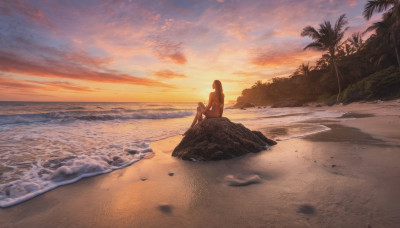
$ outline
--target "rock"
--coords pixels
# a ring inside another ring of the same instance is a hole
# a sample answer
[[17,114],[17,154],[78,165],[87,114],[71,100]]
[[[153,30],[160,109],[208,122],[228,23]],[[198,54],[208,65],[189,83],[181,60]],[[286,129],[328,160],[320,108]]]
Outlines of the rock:
[[232,107],[237,108],[239,108],[245,110],[245,108],[248,108],[255,107],[255,105],[251,103],[237,103]]
[[313,206],[306,204],[302,204],[304,205],[300,205],[297,212],[299,213],[311,215],[309,214],[315,214],[315,208]]
[[161,203],[158,207],[158,209],[162,212],[166,214],[172,214],[172,206],[163,203],[162,205]]
[[174,174],[175,173],[171,172],[167,174],[170,176],[174,176]]
[[224,183],[229,186],[245,186],[253,184],[256,184],[261,182],[261,178],[257,175],[253,175],[245,177],[240,178],[233,175],[227,175],[224,179]]
[[224,117],[220,118],[207,119],[196,125],[187,132],[186,135],[174,150],[172,156],[180,158],[184,160],[200,161],[228,159],[240,156],[249,153],[259,152],[266,149],[267,146],[271,146],[276,144],[276,142],[267,138],[259,131],[252,131],[248,129],[241,124],[234,123]]
[[335,168],[337,166],[333,164],[333,165],[330,166],[333,168]]
[[126,152],[130,154],[136,154],[140,152],[137,150],[129,149],[125,149]]

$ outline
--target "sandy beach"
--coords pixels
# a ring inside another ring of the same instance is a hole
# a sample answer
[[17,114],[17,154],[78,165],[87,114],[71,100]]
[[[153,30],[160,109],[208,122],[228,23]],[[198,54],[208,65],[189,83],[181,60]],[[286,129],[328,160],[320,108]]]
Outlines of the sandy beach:
[[[314,109],[340,110],[348,113],[343,118],[322,120],[321,124],[328,126],[332,130],[300,138],[296,138],[279,142],[269,150],[254,154],[250,154],[230,160],[211,162],[188,162],[171,157],[172,151],[183,137],[178,136],[151,143],[153,153],[148,153],[146,158],[128,167],[103,175],[83,179],[74,184],[63,186],[15,206],[0,209],[0,227],[398,227],[400,217],[400,100],[384,102],[357,103],[327,107],[319,107]],[[257,175],[257,181],[245,186],[232,186],[230,180],[251,178]],[[271,133],[285,134],[291,126],[283,126],[279,129],[268,128],[260,129],[268,138]]]

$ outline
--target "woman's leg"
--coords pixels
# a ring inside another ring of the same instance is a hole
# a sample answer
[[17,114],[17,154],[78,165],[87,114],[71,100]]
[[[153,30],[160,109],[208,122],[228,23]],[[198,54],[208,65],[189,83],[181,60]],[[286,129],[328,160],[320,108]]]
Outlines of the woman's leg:
[[[189,129],[195,126],[197,123],[202,121],[202,116],[204,109],[205,111],[205,107],[204,104],[201,102],[198,103],[197,112],[191,125]],[[186,131],[184,135],[188,132]]]
[[192,123],[190,127],[191,128],[196,125],[199,120],[200,119],[202,114],[200,109],[198,106],[197,111],[197,112]]
[[198,121],[199,122],[201,122],[203,119],[203,115],[201,115],[205,113],[204,112],[206,109],[205,105],[201,102],[199,102],[198,105],[198,110],[200,107],[200,110],[202,114],[199,116]]
[[191,128],[197,124],[197,123],[202,121],[202,116],[205,109],[205,105],[201,102],[198,103],[197,112],[194,118],[194,119],[190,128]]

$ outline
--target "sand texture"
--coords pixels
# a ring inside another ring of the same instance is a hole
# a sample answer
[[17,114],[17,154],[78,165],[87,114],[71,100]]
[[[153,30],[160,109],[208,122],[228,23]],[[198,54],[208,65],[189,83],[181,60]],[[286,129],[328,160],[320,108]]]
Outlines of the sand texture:
[[[353,113],[342,119],[328,119],[320,122],[332,129],[318,134],[282,141],[268,150],[257,153],[251,153],[229,160],[198,162],[183,161],[170,155],[181,140],[179,136],[152,143],[154,154],[126,168],[61,187],[16,206],[0,210],[0,227],[398,227],[400,218],[400,100],[387,102],[375,103],[357,103],[344,106],[320,107],[315,109],[335,109]],[[274,129],[259,129],[268,137],[268,132],[274,132]]]

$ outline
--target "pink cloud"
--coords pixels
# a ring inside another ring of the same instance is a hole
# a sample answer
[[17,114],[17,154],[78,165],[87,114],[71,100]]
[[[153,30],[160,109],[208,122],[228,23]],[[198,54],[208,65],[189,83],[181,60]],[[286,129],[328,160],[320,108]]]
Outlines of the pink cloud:
[[165,39],[159,38],[155,39],[153,50],[161,60],[165,60],[174,62],[174,63],[182,65],[186,63],[187,59],[183,52],[183,43],[181,42],[176,42]]
[[0,5],[0,13],[1,13],[8,16],[19,15],[25,17],[29,20],[35,22],[35,23],[40,25],[44,25],[51,28],[54,27],[53,25],[48,18],[41,10],[27,2],[28,1],[14,0],[2,0],[2,2]]

